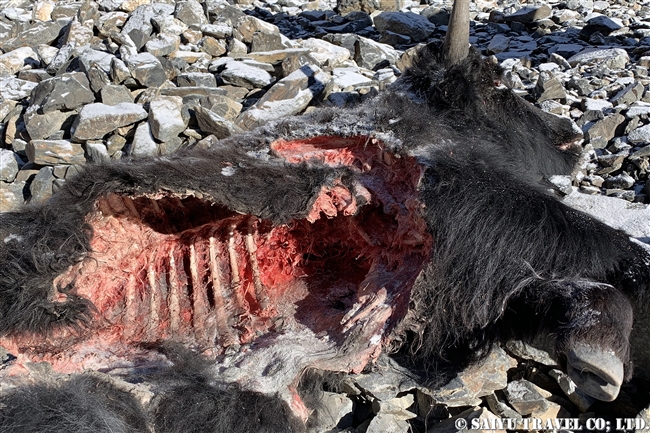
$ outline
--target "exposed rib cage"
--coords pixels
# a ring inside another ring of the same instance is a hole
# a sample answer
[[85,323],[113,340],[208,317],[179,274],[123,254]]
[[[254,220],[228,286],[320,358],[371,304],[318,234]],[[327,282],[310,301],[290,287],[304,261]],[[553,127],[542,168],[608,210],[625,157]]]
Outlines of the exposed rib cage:
[[59,371],[73,371],[83,368],[118,368],[128,359],[155,361],[158,344],[173,340],[213,355],[247,353],[249,344],[264,345],[284,336],[308,335],[321,346],[360,355],[342,359],[341,369],[360,368],[378,351],[387,333],[407,311],[410,289],[430,254],[431,240],[421,215],[416,189],[422,172],[413,158],[400,158],[386,152],[376,142],[358,136],[333,142],[319,137],[304,141],[275,143],[273,149],[291,163],[301,163],[293,155],[306,153],[310,160],[348,168],[356,174],[347,180],[333,179],[314,192],[303,216],[278,225],[249,214],[243,214],[214,203],[209,196],[192,191],[131,196],[115,191],[96,199],[93,212],[86,214],[87,227],[92,231],[88,256],[55,279],[51,300],[65,305],[70,294],[86,300],[94,306],[95,318],[87,329],[59,328],[44,340],[26,335],[12,341],[12,350],[54,363]]
[[[91,299],[102,313],[104,326],[120,331],[122,339],[132,342],[152,342],[171,339],[191,340],[204,347],[229,346],[249,341],[255,333],[267,329],[274,311],[269,307],[269,294],[261,278],[257,254],[257,244],[266,243],[267,235],[258,233],[261,221],[254,217],[235,214],[216,208],[212,212],[223,213],[223,218],[188,229],[177,225],[186,223],[176,215],[167,215],[166,203],[174,202],[174,213],[193,201],[168,198],[158,199],[141,198],[133,199],[112,194],[98,204],[99,211],[92,222],[95,231],[93,260],[101,268],[113,267],[106,276],[123,275],[105,282],[103,292],[82,294]],[[107,259],[121,253],[111,248],[102,248],[102,233],[120,230],[123,239],[133,240],[133,244],[127,247],[120,269],[113,268],[116,261]],[[83,290],[84,285],[78,280],[75,285]],[[141,251],[134,256],[135,249]],[[103,274],[94,271],[95,276]]]

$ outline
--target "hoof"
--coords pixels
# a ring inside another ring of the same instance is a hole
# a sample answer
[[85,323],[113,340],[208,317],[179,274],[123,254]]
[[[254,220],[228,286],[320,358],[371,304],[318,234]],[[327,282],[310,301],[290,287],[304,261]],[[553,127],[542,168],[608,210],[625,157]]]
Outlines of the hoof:
[[606,401],[613,401],[617,397],[624,379],[624,366],[620,359],[613,352],[582,344],[575,347],[567,353],[567,373],[579,389],[590,396],[599,400]]

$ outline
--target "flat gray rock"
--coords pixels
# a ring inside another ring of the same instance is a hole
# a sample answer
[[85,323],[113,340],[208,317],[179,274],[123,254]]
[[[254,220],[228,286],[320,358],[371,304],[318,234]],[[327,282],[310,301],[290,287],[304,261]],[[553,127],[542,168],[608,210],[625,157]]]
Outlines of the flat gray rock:
[[183,87],[217,87],[217,83],[214,74],[205,72],[188,72],[186,73],[179,74],[176,78],[178,86]]
[[100,142],[87,142],[86,145],[86,152],[90,160],[94,163],[110,162],[110,158],[111,159],[106,146]]
[[149,112],[149,122],[152,135],[158,140],[162,142],[170,141],[184,131],[187,125],[182,116],[183,101],[181,97],[177,96],[160,96],[150,101]]
[[357,68],[336,68],[332,70],[332,77],[333,83],[343,89],[350,87],[356,88],[354,87],[366,86],[372,84],[372,79],[365,76],[357,72]]
[[470,406],[480,404],[480,398],[491,394],[506,387],[508,383],[507,374],[508,369],[515,367],[518,363],[498,346],[494,346],[492,350],[484,360],[477,364],[468,368],[461,372],[447,384],[430,392],[436,402],[442,403],[452,407]]
[[16,78],[12,76],[7,78],[0,78],[0,99],[19,101],[29,96],[31,92],[37,85],[37,83]]
[[487,47],[488,53],[495,54],[508,50],[510,43],[510,38],[502,34],[496,34],[491,40]]
[[213,24],[205,24],[201,25],[200,30],[204,35],[213,37],[217,39],[223,39],[232,35],[233,30],[232,26],[226,23],[221,23],[217,22]]
[[267,72],[262,69],[252,66],[240,61],[229,61],[220,75],[224,82],[249,89],[266,87],[273,82],[273,77]]
[[206,108],[224,118],[229,120],[234,121],[240,113],[243,107],[240,103],[226,96],[215,95],[201,98],[200,103],[202,107]]
[[72,126],[71,131],[73,139],[80,140],[98,139],[120,127],[134,123],[147,117],[147,113],[140,105],[131,103],[122,103],[112,106],[100,103],[95,103],[84,106],[80,111]]
[[373,70],[379,63],[387,62],[391,65],[394,65],[400,57],[401,53],[388,45],[380,43],[370,39],[358,36],[355,45],[355,54],[354,59],[359,66]]
[[21,47],[7,53],[0,55],[0,76],[5,75],[13,75],[25,68],[39,67],[40,63],[40,57],[31,47]]
[[4,182],[0,182],[0,212],[5,212],[17,209],[24,204],[23,190],[25,189],[25,181],[15,182],[10,183]]
[[243,130],[232,121],[223,117],[219,114],[206,108],[198,106],[195,110],[196,119],[201,130],[207,133],[213,134],[218,139],[222,139],[238,133]]
[[391,31],[400,34],[409,36],[413,41],[418,42],[425,40],[435,30],[435,26],[426,17],[410,12],[384,12],[374,17],[374,23],[377,30],[381,32],[386,31]]
[[560,99],[566,99],[566,94],[563,84],[550,72],[542,72],[539,76],[535,89],[535,92],[537,96],[537,102],[541,102],[549,100]]
[[167,79],[164,68],[161,63],[156,57],[149,53],[141,53],[131,56],[126,60],[126,64],[132,76],[144,87],[157,87],[163,84]]
[[148,122],[142,122],[136,129],[131,147],[131,154],[135,156],[157,156],[160,152],[159,147],[154,138],[151,132],[150,126]]
[[31,202],[35,202],[37,203],[42,202],[50,198],[53,192],[53,181],[55,180],[52,167],[48,166],[41,168],[32,181],[30,186],[31,198]]
[[200,25],[208,23],[207,17],[204,12],[203,7],[197,0],[187,0],[185,1],[180,1],[176,2],[176,6],[174,14],[175,17],[187,25]]
[[178,50],[180,43],[180,37],[176,35],[164,34],[160,34],[157,38],[149,40],[145,44],[145,48],[147,52],[155,56],[165,56],[169,55]]
[[58,21],[49,21],[47,22],[35,22],[26,29],[22,31],[15,37],[3,43],[2,48],[5,52],[9,52],[21,47],[34,47],[40,44],[51,45],[58,37],[64,25]]
[[278,82],[252,107],[237,118],[236,124],[243,129],[250,129],[272,120],[302,112],[313,98],[321,93],[331,77],[313,64],[300,68]]
[[0,149],[0,181],[7,182],[12,182],[16,176],[19,169],[17,161],[13,151],[6,149]]
[[508,383],[504,391],[506,397],[511,406],[521,415],[529,415],[535,412],[544,412],[547,408],[547,402],[545,398],[536,388],[531,382],[522,379]]
[[629,119],[637,117],[647,118],[650,114],[650,103],[646,102],[639,101],[632,104],[625,112],[625,116]]
[[612,48],[610,49],[599,49],[584,51],[569,58],[568,60],[569,64],[573,67],[584,64],[593,65],[601,64],[610,68],[611,69],[624,69],[630,59],[626,51],[620,48]]
[[103,87],[100,92],[101,102],[107,105],[116,105],[124,102],[129,103],[133,103],[133,97],[130,92],[125,86],[121,85],[110,84]]
[[643,95],[644,91],[644,86],[640,82],[636,81],[628,85],[614,96],[611,98],[611,102],[616,105],[629,105],[640,100]]
[[300,43],[301,47],[309,49],[309,54],[319,62],[320,66],[327,65],[331,67],[335,67],[338,66],[346,60],[350,58],[350,51],[347,49],[323,40],[311,38],[304,40]]
[[71,142],[67,140],[32,140],[27,145],[25,149],[30,162],[43,165],[57,165],[64,164],[68,165],[79,164],[83,164],[86,162],[84,154],[84,150],[80,144]]
[[[587,127],[586,138],[590,140],[596,148],[605,147],[607,142],[616,136],[617,128],[625,121],[625,117],[617,113],[609,115],[591,125],[584,125]],[[595,140],[599,137],[603,138],[598,145]]]
[[610,226],[624,231],[633,237],[650,239],[650,206],[639,203],[631,203],[627,201],[616,198],[608,197],[600,195],[586,195],[575,191],[564,198],[564,203],[574,208],[587,213],[595,217]]
[[640,127],[635,129],[628,134],[628,142],[636,144],[644,144],[650,143],[650,124]]
[[77,72],[63,74],[43,81],[36,86],[32,92],[31,99],[31,104],[37,106],[45,113],[60,110],[70,110],[79,108],[87,104],[93,103],[95,99],[94,93],[90,90],[90,84],[85,74]]
[[507,15],[503,18],[508,22],[530,23],[541,20],[547,18],[551,16],[552,10],[548,5],[544,4],[538,6],[527,6],[520,9],[513,13],[514,14]]
[[116,57],[113,54],[102,51],[96,50],[91,48],[87,48],[80,54],[78,58],[81,65],[83,69],[87,71],[94,65],[100,67],[106,74],[110,73],[112,60]]
[[39,114],[33,109],[33,112],[25,115],[25,126],[32,140],[36,140],[45,139],[64,129],[64,123],[67,123],[69,119],[77,114],[77,110],[64,112],[62,111],[53,111],[42,114]]

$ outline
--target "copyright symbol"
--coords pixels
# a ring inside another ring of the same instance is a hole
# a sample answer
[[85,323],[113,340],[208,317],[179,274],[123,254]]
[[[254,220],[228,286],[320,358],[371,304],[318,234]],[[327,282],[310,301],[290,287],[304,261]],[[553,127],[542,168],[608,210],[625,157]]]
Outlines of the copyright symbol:
[[463,418],[458,418],[455,422],[455,427],[459,430],[463,430],[467,428],[467,420]]

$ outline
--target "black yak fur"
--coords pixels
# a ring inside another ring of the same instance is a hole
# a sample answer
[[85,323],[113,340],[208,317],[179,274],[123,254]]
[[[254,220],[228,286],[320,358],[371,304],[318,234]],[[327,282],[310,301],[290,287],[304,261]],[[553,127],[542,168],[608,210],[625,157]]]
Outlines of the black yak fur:
[[[347,167],[334,168],[314,161],[291,165],[268,150],[274,140],[320,136],[376,136],[395,157],[415,157],[423,172],[418,191],[422,217],[433,240],[430,257],[411,291],[410,310],[402,322],[394,326],[391,342],[408,348],[425,370],[433,371],[436,359],[482,355],[496,341],[518,338],[529,339],[544,331],[556,335],[556,355],[563,366],[571,348],[581,343],[612,352],[624,366],[627,379],[632,375],[629,341],[633,318],[631,305],[646,305],[650,279],[649,254],[625,234],[565,205],[548,191],[545,176],[571,173],[580,158],[579,134],[569,120],[545,113],[496,84],[500,70],[473,50],[462,64],[449,67],[438,55],[438,46],[423,47],[413,65],[391,89],[360,106],[346,110],[322,109],[305,116],[283,119],[238,136],[213,143],[208,150],[197,149],[166,157],[141,159],[89,167],[46,202],[0,215],[0,292],[0,333],[10,336],[25,333],[45,335],[54,328],[77,327],[81,334],[93,317],[93,305],[75,294],[74,283],[58,289],[68,297],[64,304],[50,298],[54,278],[89,254],[92,231],[85,220],[98,198],[110,193],[138,196],[166,193],[187,194],[280,224],[306,216],[321,189],[339,179],[352,191],[359,180],[359,173]],[[152,417],[157,431],[220,431],[241,413],[269,426],[255,431],[283,432],[295,428],[290,417],[282,417],[278,426],[266,409],[285,414],[283,406],[255,395],[234,403],[232,396],[210,384],[210,379],[200,372],[185,378],[161,401]],[[69,391],[90,387],[84,378],[59,387],[25,388],[16,392],[2,411],[4,421],[33,393],[51,395],[58,401]],[[127,432],[140,418],[119,412],[114,418]],[[222,167],[232,167],[231,175],[224,179]],[[91,411],[91,422],[104,417]],[[46,411],[33,422],[52,416]]]
[[142,433],[147,431],[148,427],[147,415],[139,402],[128,392],[117,388],[110,383],[96,376],[86,375],[79,375],[71,379],[54,383],[43,382],[20,387],[0,397],[0,432],[7,433],[14,432],[55,433],[64,432],[87,433]]
[[[67,379],[49,380],[18,387],[0,397],[0,433],[28,432],[49,433],[69,432],[74,433],[144,433],[153,431],[161,433],[298,433],[305,430],[303,423],[292,414],[286,403],[276,397],[240,389],[237,385],[219,383],[208,373],[209,361],[187,350],[170,345],[162,349],[174,363],[173,367],[164,368],[151,372],[143,371],[130,376],[124,380],[96,372],[72,376]],[[129,388],[145,379],[154,388],[156,397],[143,402],[136,399]]]

